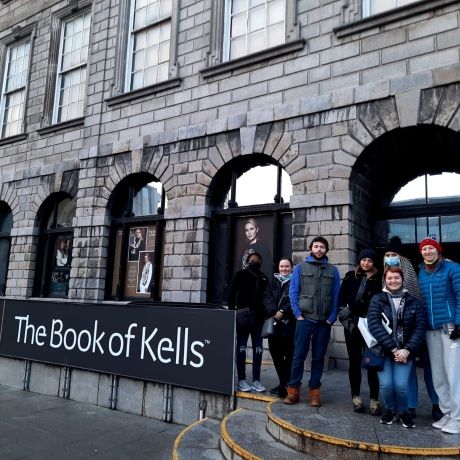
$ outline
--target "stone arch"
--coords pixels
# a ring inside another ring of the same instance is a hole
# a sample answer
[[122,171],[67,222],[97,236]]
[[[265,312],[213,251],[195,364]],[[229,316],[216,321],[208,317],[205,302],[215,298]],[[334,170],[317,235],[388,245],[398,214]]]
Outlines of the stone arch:
[[460,163],[457,158],[460,150],[460,134],[448,128],[434,125],[418,125],[413,127],[398,128],[381,136],[364,149],[353,166],[350,181],[353,198],[352,219],[354,223],[354,229],[353,233],[356,240],[365,244],[372,244],[379,235],[373,235],[373,224],[377,219],[385,218],[384,211],[391,202],[394,196],[401,187],[411,180],[426,173],[436,174],[445,171],[460,172]]
[[357,106],[357,118],[348,122],[347,131],[340,139],[340,149],[341,162],[350,168],[351,211],[350,215],[352,223],[351,233],[358,244],[373,244],[377,236],[373,235],[372,223],[377,219],[382,217],[383,210],[387,207],[401,186],[418,176],[427,173],[437,174],[443,171],[460,172],[458,153],[460,149],[460,83],[422,90],[414,90],[388,98],[363,104]]

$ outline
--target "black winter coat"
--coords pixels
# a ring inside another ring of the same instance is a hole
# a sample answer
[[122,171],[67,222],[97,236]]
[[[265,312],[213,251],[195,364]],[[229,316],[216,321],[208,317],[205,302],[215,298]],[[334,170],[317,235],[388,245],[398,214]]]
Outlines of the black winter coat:
[[381,278],[378,272],[367,280],[362,294],[358,300],[357,295],[362,281],[365,276],[364,274],[360,274],[356,275],[355,271],[350,271],[346,273],[340,288],[339,301],[340,309],[346,308],[347,304],[352,314],[357,317],[366,317],[368,308],[371,298],[377,293],[381,292]]
[[256,272],[249,268],[238,271],[235,275],[230,286],[228,302],[229,309],[233,310],[248,308],[254,312],[257,319],[263,321],[265,314],[263,299],[264,294],[269,284],[268,279],[261,271]]
[[275,335],[291,335],[294,333],[296,322],[290,303],[289,294],[290,281],[286,282],[282,284],[275,276],[272,282],[272,286],[268,286],[265,292],[263,299],[267,318],[275,315],[278,310],[283,310],[283,319],[276,324],[275,331]]
[[[417,299],[406,291],[402,316],[403,342],[398,344],[396,339],[397,323],[396,312],[386,292],[381,292],[373,297],[370,303],[367,317],[369,330],[388,355],[394,348],[404,348],[410,351],[409,358],[414,358],[415,351],[419,348],[423,341],[425,336],[426,326],[426,307]],[[392,329],[392,335],[388,334],[382,323],[382,314],[383,312],[390,321],[389,327]]]

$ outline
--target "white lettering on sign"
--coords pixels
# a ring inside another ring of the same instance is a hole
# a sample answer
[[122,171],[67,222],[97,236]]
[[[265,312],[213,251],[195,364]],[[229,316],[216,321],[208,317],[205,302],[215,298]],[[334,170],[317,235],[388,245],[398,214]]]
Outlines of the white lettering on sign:
[[190,366],[196,368],[202,367],[204,363],[203,349],[210,344],[210,340],[206,339],[202,341],[197,340],[190,343],[190,332],[188,327],[178,326],[174,337],[161,336],[158,328],[149,329],[142,326],[140,337],[136,336],[135,330],[139,327],[137,323],[131,323],[125,332],[112,332],[109,336],[100,327],[97,319],[90,328],[80,330],[65,326],[63,320],[56,318],[51,319],[51,325],[48,332],[46,325],[34,325],[30,320],[30,315],[25,316],[15,316],[18,326],[16,341],[20,343],[42,347],[46,345],[53,349],[63,348],[68,351],[90,352],[94,354],[104,355],[106,349],[111,356],[118,357],[122,355],[127,358],[131,358],[133,350],[138,351],[140,359],[149,359],[153,362],[158,361],[163,364],[173,364],[177,366]]

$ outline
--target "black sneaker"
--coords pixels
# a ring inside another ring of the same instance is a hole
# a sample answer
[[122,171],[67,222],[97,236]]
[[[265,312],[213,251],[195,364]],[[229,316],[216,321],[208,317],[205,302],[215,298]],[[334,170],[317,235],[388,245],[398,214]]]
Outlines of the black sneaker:
[[408,408],[408,411],[412,418],[413,419],[417,418],[416,417],[416,408]]
[[390,410],[385,410],[380,420],[380,423],[388,425],[391,425],[396,419],[395,414]]
[[409,412],[405,412],[400,415],[400,420],[403,427],[408,428],[414,428],[415,426],[415,424],[410,413]]

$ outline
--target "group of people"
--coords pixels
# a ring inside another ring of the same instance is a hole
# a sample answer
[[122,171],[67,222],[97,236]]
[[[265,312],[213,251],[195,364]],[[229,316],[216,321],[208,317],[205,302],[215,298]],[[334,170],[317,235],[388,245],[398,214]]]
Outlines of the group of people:
[[[329,243],[324,237],[317,236],[310,242],[310,252],[304,261],[294,267],[290,258],[284,257],[279,261],[278,270],[271,283],[261,270],[262,256],[256,252],[247,255],[246,268],[237,272],[230,287],[229,308],[237,310],[237,367],[239,391],[266,392],[260,380],[263,347],[261,335],[262,326],[266,318],[272,318],[276,325],[273,334],[267,339],[280,384],[270,392],[284,398],[286,405],[299,403],[305,361],[311,345],[311,371],[308,386],[309,405],[318,408],[321,404],[320,395],[321,379],[332,326],[338,317],[344,328],[345,341],[349,358],[349,378],[352,407],[355,412],[365,412],[365,407],[360,394],[363,356],[370,353],[378,357],[379,367],[366,369],[369,388],[369,414],[381,416],[380,423],[388,425],[399,420],[404,428],[414,428],[418,398],[416,366],[422,367],[426,388],[432,403],[433,427],[452,434],[460,434],[460,273],[460,265],[444,257],[442,247],[433,235],[420,241],[419,249],[422,259],[418,274],[409,260],[401,255],[402,242],[398,237],[392,237],[385,249],[382,274],[377,268],[378,258],[374,249],[363,249],[359,254],[357,268],[347,273],[341,283],[338,269],[328,261]],[[251,385],[246,379],[246,352],[249,335],[253,346],[253,380]],[[360,318],[367,318],[367,331],[377,344],[368,348],[361,332]]]

